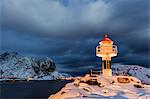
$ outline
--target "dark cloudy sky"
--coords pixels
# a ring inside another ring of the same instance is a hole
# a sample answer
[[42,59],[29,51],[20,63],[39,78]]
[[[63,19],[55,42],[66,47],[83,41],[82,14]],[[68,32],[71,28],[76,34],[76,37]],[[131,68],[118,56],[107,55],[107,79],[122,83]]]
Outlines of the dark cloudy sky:
[[86,71],[96,67],[100,67],[100,58],[95,57],[95,48],[98,44],[98,42],[102,39],[104,34],[107,33],[117,46],[119,51],[118,56],[112,59],[112,63],[127,64],[136,64],[148,67],[150,66],[150,45],[150,28],[150,0],[0,0],[0,6],[1,10],[0,14],[1,30],[0,34],[1,38],[0,42],[1,44],[1,51],[15,51],[20,53],[24,55],[35,56],[47,56],[51,58],[55,61],[58,70],[63,71]]

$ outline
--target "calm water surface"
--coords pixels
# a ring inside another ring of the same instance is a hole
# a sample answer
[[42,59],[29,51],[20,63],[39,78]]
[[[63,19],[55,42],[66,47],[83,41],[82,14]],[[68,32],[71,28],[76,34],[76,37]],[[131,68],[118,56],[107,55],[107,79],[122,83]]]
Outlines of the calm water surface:
[[46,99],[52,94],[56,93],[58,91],[68,83],[72,81],[60,80],[47,80],[45,81],[32,81],[26,82],[28,81],[19,82],[21,81],[13,82],[0,82],[0,97],[1,95],[0,99]]

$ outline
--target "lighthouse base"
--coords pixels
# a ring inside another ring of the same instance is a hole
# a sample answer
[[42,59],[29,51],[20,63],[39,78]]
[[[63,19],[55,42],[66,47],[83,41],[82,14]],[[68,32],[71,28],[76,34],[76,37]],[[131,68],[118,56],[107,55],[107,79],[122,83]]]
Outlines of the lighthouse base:
[[103,69],[102,71],[102,75],[105,76],[112,76],[112,70],[110,69]]

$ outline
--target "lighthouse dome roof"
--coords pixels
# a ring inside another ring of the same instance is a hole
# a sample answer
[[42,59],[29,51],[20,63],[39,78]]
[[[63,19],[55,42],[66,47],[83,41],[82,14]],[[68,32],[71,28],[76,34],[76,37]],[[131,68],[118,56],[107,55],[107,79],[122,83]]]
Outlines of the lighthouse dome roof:
[[99,42],[108,43],[112,43],[112,40],[108,38],[108,35],[106,34],[105,33],[104,38]]

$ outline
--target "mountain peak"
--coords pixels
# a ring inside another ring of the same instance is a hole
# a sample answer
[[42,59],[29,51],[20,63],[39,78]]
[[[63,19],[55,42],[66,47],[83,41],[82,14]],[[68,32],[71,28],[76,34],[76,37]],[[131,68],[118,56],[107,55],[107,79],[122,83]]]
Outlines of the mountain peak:
[[[46,76],[48,76],[45,78],[54,79],[59,78],[61,76],[63,76],[63,74],[58,73],[57,74],[55,70],[56,68],[54,61],[53,62],[50,58],[46,57],[44,58],[32,57],[24,56],[20,55],[16,52],[5,52],[0,54],[0,75],[4,78],[13,77],[11,76],[18,78],[25,78],[25,79],[29,77],[37,79],[41,78],[39,79],[41,79]],[[56,76],[60,76],[58,77],[54,77]],[[50,75],[53,74],[55,75]]]

